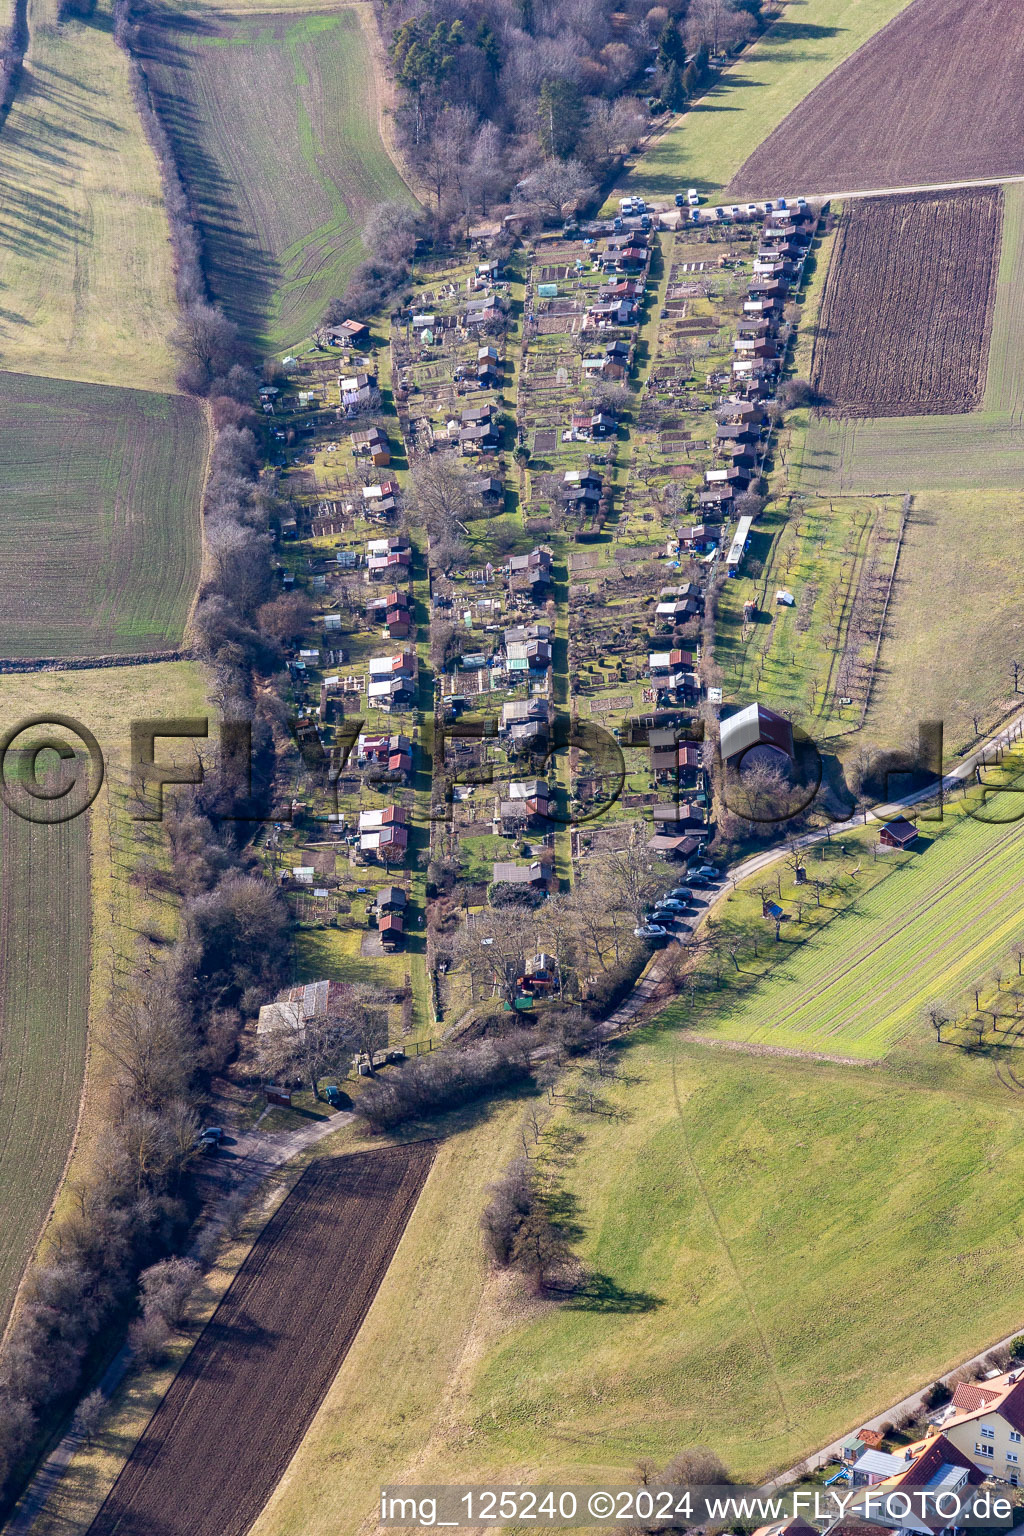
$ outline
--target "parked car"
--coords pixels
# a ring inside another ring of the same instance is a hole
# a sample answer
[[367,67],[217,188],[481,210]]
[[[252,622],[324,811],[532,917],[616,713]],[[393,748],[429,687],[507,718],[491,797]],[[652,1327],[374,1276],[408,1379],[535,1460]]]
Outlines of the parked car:
[[683,902],[673,899],[666,899],[659,903],[656,912],[683,913],[686,911],[686,906]]
[[662,926],[657,924],[646,924],[634,929],[634,936],[640,938],[649,939],[666,938],[670,936],[668,930]]
[[716,879],[720,878],[720,872],[717,867],[709,864],[704,864],[698,867],[697,873],[712,879]]
[[684,204],[686,200],[682,192],[675,193],[675,206],[681,208]]
[[751,203],[747,205],[746,212],[751,216],[755,216],[760,212],[758,205],[755,203]]
[[688,189],[686,196],[687,203],[692,207],[697,207],[700,203],[700,194],[696,188],[692,187]]
[[211,1126],[204,1129],[200,1134],[200,1139],[211,1139],[220,1144],[224,1139],[225,1134],[223,1128],[219,1126]]
[[692,894],[688,886],[679,886],[674,888],[667,893],[669,898],[685,901]]

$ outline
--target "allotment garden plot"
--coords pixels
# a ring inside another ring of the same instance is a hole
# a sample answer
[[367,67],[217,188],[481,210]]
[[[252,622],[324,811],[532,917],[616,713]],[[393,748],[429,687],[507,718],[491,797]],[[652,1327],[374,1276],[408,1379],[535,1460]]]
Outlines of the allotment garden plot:
[[1015,174],[1024,171],[1024,101],[1018,87],[1024,63],[1024,41],[1017,0],[980,0],[967,7],[959,0],[916,0],[819,84],[744,162],[726,193],[735,198],[900,188]]
[[267,347],[290,346],[308,334],[330,299],[339,295],[362,252],[358,234],[372,204],[411,196],[380,140],[372,63],[358,15],[352,8],[303,16],[263,14],[206,22],[165,11],[147,30],[144,41],[145,65],[160,111],[173,140],[198,213],[211,287],[233,318]]
[[190,398],[2,373],[0,391],[5,427],[0,455],[0,490],[5,514],[0,522],[0,551],[5,573],[5,597],[0,616],[0,657],[71,657],[162,652],[180,644],[198,576],[200,554],[199,505],[208,434],[200,407]]

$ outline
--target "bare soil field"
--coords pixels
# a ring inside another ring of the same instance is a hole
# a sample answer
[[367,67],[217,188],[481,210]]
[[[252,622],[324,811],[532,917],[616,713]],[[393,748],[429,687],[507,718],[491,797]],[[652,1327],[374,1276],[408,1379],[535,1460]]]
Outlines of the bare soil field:
[[726,199],[894,188],[1024,172],[1024,99],[1019,86],[1024,67],[1024,38],[1018,0],[916,0],[822,81],[744,162],[727,189]]
[[92,1536],[244,1536],[272,1492],[339,1369],[387,1269],[433,1161],[435,1145],[418,1144],[314,1162],[267,1225],[148,1426],[89,1530]]
[[984,188],[956,194],[920,194],[855,202],[846,208],[829,270],[812,358],[812,383],[822,399],[825,415],[855,418],[967,413],[978,407],[984,393],[1002,217],[1002,194],[998,188]]
[[891,416],[877,419],[843,418],[813,413],[802,445],[798,444],[800,489],[812,495],[877,494],[888,492],[999,489],[1020,491],[1024,437],[1024,183],[1004,187],[1000,259],[988,354],[987,382],[981,408],[965,414]]

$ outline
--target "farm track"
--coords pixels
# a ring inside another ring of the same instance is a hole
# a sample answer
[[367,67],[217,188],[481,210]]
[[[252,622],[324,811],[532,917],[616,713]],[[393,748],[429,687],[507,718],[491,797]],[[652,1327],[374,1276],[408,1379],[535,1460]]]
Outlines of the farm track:
[[976,0],[969,8],[959,0],[916,0],[816,86],[747,159],[728,186],[723,201],[776,195],[788,186],[808,196],[812,187],[900,186],[1013,175],[1024,171],[1024,102],[1018,86],[1024,66],[1024,39],[1017,0]]
[[972,412],[984,393],[1002,214],[1002,194],[998,188],[986,188],[952,196],[921,194],[856,202],[845,214],[829,269],[812,361],[812,382],[825,402],[824,415],[871,418]]
[[157,1410],[89,1529],[91,1536],[244,1536],[279,1480],[345,1357],[391,1260],[433,1162],[434,1144],[415,1144],[314,1162],[268,1223]]

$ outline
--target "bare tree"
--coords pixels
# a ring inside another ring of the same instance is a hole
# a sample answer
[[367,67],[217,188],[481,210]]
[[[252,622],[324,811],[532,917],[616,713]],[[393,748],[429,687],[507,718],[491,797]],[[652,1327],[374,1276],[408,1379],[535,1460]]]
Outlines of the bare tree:
[[585,203],[595,195],[595,188],[582,163],[574,158],[564,161],[553,158],[547,160],[518,186],[517,193],[520,201],[535,204],[553,220],[559,220],[565,211]]
[[93,1440],[100,1426],[106,1409],[107,1401],[102,1392],[96,1388],[83,1397],[77,1408],[72,1421],[72,1430],[87,1444]]

